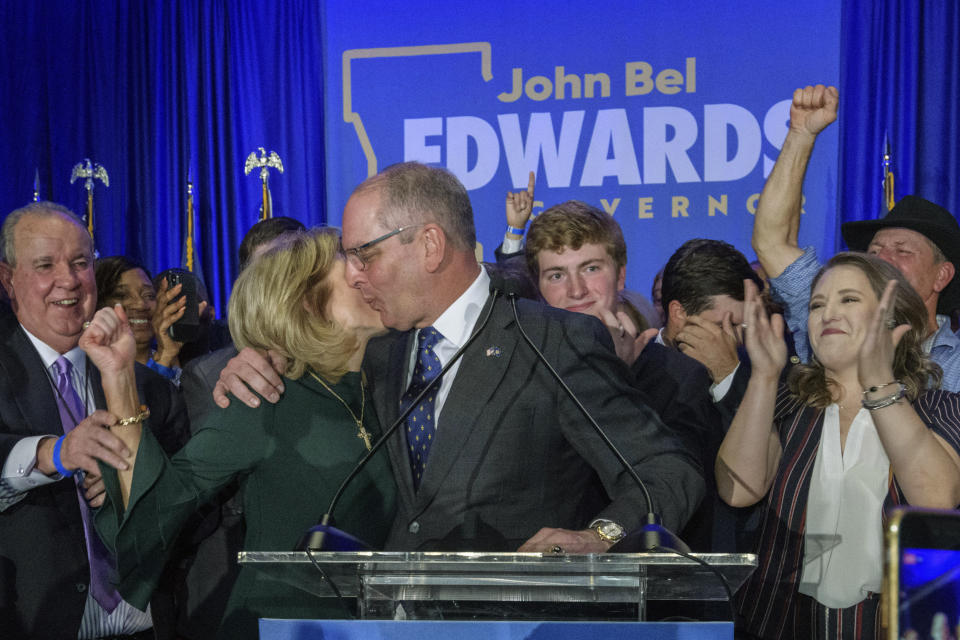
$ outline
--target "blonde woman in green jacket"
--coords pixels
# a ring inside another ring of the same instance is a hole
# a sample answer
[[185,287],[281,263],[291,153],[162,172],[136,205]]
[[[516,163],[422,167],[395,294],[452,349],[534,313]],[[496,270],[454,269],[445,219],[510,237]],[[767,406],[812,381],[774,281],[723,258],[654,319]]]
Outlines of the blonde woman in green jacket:
[[[180,453],[168,459],[142,422],[122,420],[145,414],[133,385],[134,340],[122,307],[99,310],[80,343],[101,371],[109,410],[121,423],[110,428],[131,450],[128,471],[105,470],[108,498],[97,517],[97,530],[117,554],[121,592],[132,604],[145,606],[184,521],[228,482],[238,477],[242,486],[246,529],[244,550],[291,551],[304,531],[316,522],[341,481],[380,432],[359,368],[368,339],[384,331],[378,316],[345,281],[337,232],[325,228],[290,234],[248,266],[237,279],[230,301],[230,329],[237,346],[272,350],[286,358],[285,393],[278,404],[264,403],[256,410],[237,402],[210,415]],[[320,599],[243,568],[232,592],[218,637],[256,637],[259,617],[298,618],[342,617],[344,609],[329,599]],[[385,538],[395,507],[395,484],[385,457],[374,458],[348,490],[337,512],[338,526],[376,546]]]

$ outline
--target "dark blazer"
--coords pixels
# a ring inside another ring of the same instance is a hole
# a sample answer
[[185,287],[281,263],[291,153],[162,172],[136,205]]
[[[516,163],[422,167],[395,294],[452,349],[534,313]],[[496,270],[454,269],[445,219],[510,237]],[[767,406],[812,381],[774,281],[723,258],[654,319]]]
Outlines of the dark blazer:
[[221,372],[230,360],[239,353],[232,343],[217,350],[195,358],[183,366],[183,370],[181,378],[181,388],[189,415],[192,429],[196,431],[210,412],[215,411],[218,407],[212,398],[212,393]]
[[[0,638],[65,638],[76,639],[87,596],[89,572],[82,521],[74,481],[63,480],[29,491],[24,499],[0,513]],[[13,446],[23,437],[63,433],[54,394],[39,355],[19,325],[0,337],[0,461],[5,461]],[[185,408],[170,383],[149,369],[138,365],[136,370],[139,395],[156,419],[155,432],[164,449],[175,451],[187,440],[188,428]],[[97,408],[106,407],[97,370],[91,364],[90,373]]]
[[675,429],[688,447],[705,461],[710,461],[710,466],[704,468],[712,471],[711,447],[714,454],[723,436],[721,418],[709,394],[710,380],[709,374],[702,364],[676,350],[652,341],[644,349],[631,367],[636,386],[647,399],[649,404],[661,417],[667,426]]
[[[466,352],[439,417],[438,430],[419,492],[414,492],[404,435],[400,429],[387,443],[399,490],[398,513],[386,545],[388,549],[490,549],[513,550],[544,526],[580,529],[597,517],[618,521],[629,529],[639,526],[648,509],[642,493],[521,337],[508,301],[496,299],[487,328]],[[671,434],[630,383],[630,373],[615,354],[607,329],[596,319],[522,300],[518,301],[522,326],[643,478],[667,526],[676,529],[688,519],[705,492],[699,463]],[[385,430],[398,416],[413,332],[391,334],[370,342],[364,364],[381,424]],[[480,316],[481,322],[491,303],[489,299]]]
[[705,367],[699,362],[675,349],[650,342],[632,367],[638,388],[650,397],[650,404],[660,415],[666,425],[679,431],[682,441],[699,456],[703,466],[707,496],[679,536],[695,551],[724,552],[752,552],[755,530],[759,520],[755,507],[737,509],[722,503],[717,493],[714,469],[717,452],[742,397],[749,374],[749,364],[742,364],[734,380],[733,386],[721,403],[714,403],[709,393],[711,379]]

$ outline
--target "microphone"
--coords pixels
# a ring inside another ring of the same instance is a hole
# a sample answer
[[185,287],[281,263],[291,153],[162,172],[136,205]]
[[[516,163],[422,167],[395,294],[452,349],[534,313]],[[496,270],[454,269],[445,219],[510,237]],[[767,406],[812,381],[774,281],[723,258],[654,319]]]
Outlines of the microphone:
[[561,387],[582,413],[607,447],[614,455],[641,490],[646,502],[648,510],[644,524],[638,529],[632,531],[610,548],[608,552],[619,553],[630,553],[666,549],[689,554],[691,549],[677,536],[663,526],[647,488],[641,478],[572,390],[529,337],[521,324],[517,306],[518,284],[508,279],[504,286],[506,297],[511,303],[516,324],[523,338]]
[[439,385],[443,376],[462,356],[484,329],[491,316],[496,299],[501,295],[504,289],[504,278],[498,274],[490,274],[490,297],[486,314],[465,343],[442,368],[439,374],[429,382],[355,466],[338,488],[328,508],[321,518],[318,524],[308,530],[298,543],[295,550],[300,551],[346,551],[369,550],[370,547],[357,538],[335,527],[332,515],[346,488],[351,482],[397,430],[412,411],[433,388]]

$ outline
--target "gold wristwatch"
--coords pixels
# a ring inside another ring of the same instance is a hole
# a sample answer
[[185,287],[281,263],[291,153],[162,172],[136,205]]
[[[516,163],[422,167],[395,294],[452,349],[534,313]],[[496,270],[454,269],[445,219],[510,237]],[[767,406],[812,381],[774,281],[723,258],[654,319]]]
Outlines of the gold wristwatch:
[[626,534],[625,529],[619,524],[615,522],[607,520],[597,520],[590,524],[591,526],[601,539],[611,543],[615,543],[621,540]]

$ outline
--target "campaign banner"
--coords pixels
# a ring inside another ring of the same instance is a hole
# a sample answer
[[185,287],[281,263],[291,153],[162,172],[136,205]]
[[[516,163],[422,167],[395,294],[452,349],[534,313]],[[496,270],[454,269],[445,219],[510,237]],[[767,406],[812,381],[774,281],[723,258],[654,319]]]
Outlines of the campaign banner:
[[[536,172],[535,212],[570,199],[582,200],[612,214],[624,230],[628,248],[627,287],[647,294],[654,275],[682,242],[697,237],[726,240],[753,259],[750,238],[758,196],[786,135],[792,92],[805,84],[839,84],[840,9],[838,3],[818,0],[804,3],[728,2],[705,4],[694,1],[574,3],[467,3],[414,0],[407,2],[327,2],[325,20],[325,68],[327,204],[331,224],[339,224],[344,204],[355,185],[390,164],[413,159],[452,170],[470,191],[483,258],[491,261],[505,230],[505,193],[526,188],[529,171]],[[800,242],[828,255],[837,248],[837,126],[820,138],[806,180]]]

